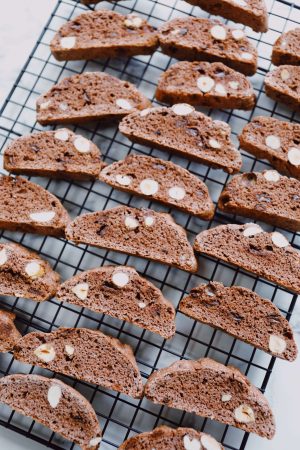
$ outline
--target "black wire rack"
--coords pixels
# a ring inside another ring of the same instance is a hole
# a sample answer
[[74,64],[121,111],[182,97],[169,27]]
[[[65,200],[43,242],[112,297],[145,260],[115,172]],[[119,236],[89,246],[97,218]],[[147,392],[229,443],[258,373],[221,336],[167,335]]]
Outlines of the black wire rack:
[[[156,335],[124,322],[52,299],[48,302],[38,303],[20,298],[4,297],[0,300],[5,309],[16,312],[18,327],[24,334],[33,330],[50,331],[60,326],[95,328],[119,338],[133,347],[144,382],[155,369],[167,366],[178,359],[194,359],[209,356],[225,364],[235,365],[264,393],[275,362],[274,358],[221,332],[196,322],[177,312],[177,331],[173,340],[167,341]],[[0,113],[0,145],[3,151],[10,141],[22,135],[43,129],[36,121],[35,106],[36,98],[64,77],[88,70],[105,71],[122,79],[131,81],[155,103],[154,94],[158,77],[174,61],[159,51],[150,56],[83,62],[57,62],[50,54],[49,43],[61,24],[88,9],[76,1],[59,0],[43,31],[3,106]],[[63,239],[6,231],[1,231],[1,240],[17,242],[38,252],[61,274],[63,281],[81,270],[108,264],[130,264],[161,289],[177,308],[180,299],[199,283],[217,280],[229,285],[243,285],[272,300],[290,320],[297,296],[267,281],[209,257],[201,256],[199,273],[191,275],[179,270],[138,258],[82,245],[78,246]],[[162,423],[172,426],[191,426],[210,433],[223,444],[226,449],[238,450],[246,447],[248,435],[240,430],[176,410],[153,404],[146,399],[136,400],[121,394],[15,361],[11,354],[0,354],[0,376],[15,373],[37,373],[59,378],[72,385],[92,402],[102,427],[104,436],[101,449],[115,449],[129,436],[149,430]],[[202,110],[214,118],[228,122],[232,129],[232,139],[238,145],[237,136],[245,124],[257,115],[273,116],[283,120],[299,122],[299,117],[287,108],[280,106],[265,96],[263,89],[263,79],[271,66],[270,59],[272,44],[282,32],[295,27],[300,24],[300,5],[286,0],[266,0],[270,16],[270,30],[262,35],[247,29],[247,33],[260,52],[258,73],[251,79],[257,95],[257,105],[253,111]],[[239,217],[217,213],[209,223],[168,208],[118,191],[99,182],[70,182],[30,177],[58,197],[73,217],[85,212],[107,209],[121,204],[170,212],[178,223],[185,227],[191,240],[202,230],[222,223],[241,222]],[[119,133],[116,125],[109,126],[98,124],[70,127],[99,145],[107,163],[122,159],[131,152],[167,158],[185,167],[205,181],[215,202],[229,178],[227,174],[158,150],[132,144]],[[109,8],[124,13],[136,12],[145,17],[156,27],[174,17],[191,15],[207,17],[206,13],[181,0],[128,0],[115,3],[101,2],[96,8]],[[0,424],[53,449],[73,449],[75,446],[29,418],[24,417],[6,407],[1,407]],[[269,165],[243,152],[243,171],[261,170]],[[293,245],[300,250],[299,235],[283,231]],[[275,228],[263,225],[269,231]]]

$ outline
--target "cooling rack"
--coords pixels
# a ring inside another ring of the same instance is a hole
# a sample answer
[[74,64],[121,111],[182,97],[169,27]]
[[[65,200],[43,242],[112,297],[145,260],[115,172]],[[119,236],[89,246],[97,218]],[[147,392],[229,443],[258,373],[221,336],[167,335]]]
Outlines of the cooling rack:
[[[177,312],[177,331],[175,337],[169,341],[127,323],[52,299],[40,304],[20,298],[4,297],[1,301],[5,308],[17,314],[17,325],[23,334],[33,330],[48,331],[64,326],[95,328],[119,338],[133,347],[144,381],[156,369],[167,366],[178,359],[194,359],[209,356],[225,364],[235,365],[264,393],[276,359],[205,325],[199,324]],[[104,71],[134,83],[154,102],[154,92],[159,75],[172,63],[172,59],[158,51],[151,56],[142,56],[129,59],[108,59],[99,61],[59,63],[51,56],[49,44],[56,31],[65,21],[88,9],[76,1],[59,0],[51,16],[3,106],[0,115],[0,145],[3,150],[14,138],[42,129],[35,119],[35,101],[38,96],[63,77],[89,70]],[[297,296],[267,281],[209,257],[201,256],[199,273],[191,275],[176,269],[141,259],[82,245],[78,246],[62,239],[13,232],[1,231],[1,241],[17,242],[40,253],[61,274],[63,281],[81,270],[108,264],[130,264],[161,289],[166,297],[177,307],[179,300],[199,283],[217,280],[229,285],[237,284],[250,288],[274,302],[285,316],[290,320]],[[59,378],[76,388],[92,402],[102,427],[104,436],[101,449],[115,449],[129,436],[151,429],[160,424],[175,426],[190,426],[213,434],[228,449],[237,450],[246,448],[248,434],[240,430],[176,410],[153,404],[145,399],[136,400],[121,394],[18,362],[9,354],[0,354],[0,368],[1,376],[13,373],[36,373]],[[299,117],[266,97],[263,91],[263,79],[271,66],[270,59],[272,42],[283,32],[300,24],[300,5],[286,0],[266,0],[270,16],[270,30],[262,35],[247,29],[247,33],[260,52],[258,73],[251,79],[257,95],[257,106],[252,112],[202,109],[214,118],[228,122],[232,129],[233,141],[238,145],[237,136],[245,124],[255,115],[266,115],[299,123]],[[58,197],[73,217],[85,212],[107,209],[122,204],[170,212],[178,223],[185,227],[191,240],[202,230],[222,223],[243,222],[240,217],[216,213],[214,219],[208,223],[166,207],[115,190],[99,182],[70,182],[31,177]],[[117,127],[98,124],[70,127],[99,145],[107,163],[121,159],[131,152],[156,156],[173,161],[185,167],[205,181],[215,202],[229,178],[227,174],[154,149],[131,143],[118,132]],[[124,13],[136,12],[145,17],[156,27],[174,17],[191,15],[207,17],[200,9],[178,0],[128,0],[115,3],[102,2],[96,8],[109,8]],[[5,407],[1,407],[0,424],[54,449],[72,449],[77,447],[33,421],[18,414]],[[269,165],[243,152],[243,171],[266,169]],[[300,248],[300,236],[283,231],[294,246]],[[263,225],[265,229],[273,230],[270,226]]]

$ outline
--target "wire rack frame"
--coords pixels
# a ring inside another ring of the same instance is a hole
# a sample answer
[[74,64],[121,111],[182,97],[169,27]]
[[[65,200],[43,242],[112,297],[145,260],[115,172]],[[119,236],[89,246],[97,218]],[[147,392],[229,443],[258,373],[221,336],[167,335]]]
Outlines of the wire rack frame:
[[[1,300],[5,308],[17,314],[17,324],[24,334],[32,330],[49,331],[61,326],[84,326],[101,330],[119,338],[133,347],[144,381],[155,369],[166,366],[179,359],[195,359],[208,355],[225,364],[235,364],[264,393],[276,359],[207,326],[195,322],[177,311],[177,329],[175,337],[170,341],[121,321],[58,301],[54,298],[41,304],[19,298],[6,297]],[[159,51],[150,56],[135,57],[128,59],[108,59],[99,61],[59,63],[51,55],[49,49],[50,40],[61,24],[88,8],[75,1],[59,0],[54,10],[0,112],[0,145],[3,150],[11,140],[21,135],[43,129],[35,120],[35,99],[63,77],[89,70],[101,70],[135,83],[153,102],[158,77],[174,61]],[[194,275],[141,259],[82,245],[78,246],[62,239],[1,231],[1,240],[17,242],[40,253],[65,279],[82,270],[108,264],[123,264],[135,266],[141,274],[157,285],[176,307],[181,298],[195,285],[212,280],[222,281],[227,285],[241,284],[272,300],[289,321],[297,296],[267,281],[209,257],[201,256],[199,273]],[[37,373],[60,378],[80,391],[92,402],[103,429],[104,438],[101,447],[105,450],[117,448],[126,437],[152,428],[162,423],[172,426],[191,426],[213,434],[229,450],[245,449],[249,435],[239,430],[176,410],[153,404],[145,399],[135,400],[127,396],[15,361],[11,354],[1,354],[0,359],[0,372],[3,376],[12,373]],[[270,31],[262,36],[247,29],[248,35],[259,50],[259,70],[252,80],[257,96],[257,106],[252,112],[203,109],[208,115],[230,123],[233,140],[237,145],[237,136],[244,125],[256,115],[267,115],[299,123],[299,116],[268,99],[263,93],[263,79],[271,66],[270,59],[271,45],[282,32],[299,25],[300,19],[300,6],[285,0],[266,0],[270,16]],[[115,190],[99,182],[79,183],[28,177],[57,195],[73,217],[84,212],[106,209],[121,204],[139,207],[148,207],[171,213],[177,222],[184,226],[192,240],[201,230],[223,223],[242,222],[240,217],[216,213],[214,219],[208,223],[166,207]],[[105,161],[109,163],[121,159],[131,152],[156,156],[177,162],[205,181],[215,202],[229,178],[227,174],[154,149],[132,144],[119,133],[116,125],[103,127],[99,123],[70,128],[92,140],[102,149]],[[129,0],[116,3],[103,2],[96,8],[110,8],[125,13],[134,11],[144,16],[155,26],[176,16],[210,16],[197,8],[179,0]],[[0,414],[0,424],[54,449],[72,449],[76,447],[32,420],[3,407]],[[243,171],[260,170],[270,166],[243,151]],[[291,243],[300,250],[299,235],[283,231]],[[271,230],[275,227],[264,227]]]

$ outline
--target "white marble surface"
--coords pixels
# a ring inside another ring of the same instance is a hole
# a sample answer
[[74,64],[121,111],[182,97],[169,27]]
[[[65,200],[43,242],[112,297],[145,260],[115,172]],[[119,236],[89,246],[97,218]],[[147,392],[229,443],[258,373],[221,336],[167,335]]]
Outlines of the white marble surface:
[[[47,18],[55,5],[55,0],[14,0],[10,2],[5,2],[2,6],[0,17],[0,59],[1,63],[0,78],[0,104],[4,99],[11,87],[28,56]],[[300,366],[300,357],[293,363],[277,360],[268,387],[266,394],[274,411],[277,424],[277,432],[274,440],[268,441],[251,436],[246,449],[253,450],[271,450],[294,449],[299,448],[299,416],[300,394],[299,382]],[[21,450],[47,448],[30,440],[25,439],[19,435],[0,426],[0,449]],[[297,342],[300,349],[300,307],[298,306],[293,317],[292,324],[296,333]]]

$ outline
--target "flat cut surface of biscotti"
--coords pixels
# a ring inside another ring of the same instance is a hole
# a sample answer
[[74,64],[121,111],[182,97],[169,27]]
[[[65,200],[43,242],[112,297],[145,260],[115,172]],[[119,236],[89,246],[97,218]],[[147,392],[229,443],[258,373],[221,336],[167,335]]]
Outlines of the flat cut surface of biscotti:
[[182,105],[174,105],[172,108],[162,107],[147,109],[141,113],[133,113],[122,120],[119,126],[120,132],[133,142],[153,146],[166,151],[179,154],[182,156],[213,167],[222,169],[227,172],[232,173],[239,172],[242,164],[241,155],[231,142],[230,137],[231,130],[228,124],[218,120],[214,120],[202,113],[195,111],[192,106]]
[[59,300],[87,308],[95,312],[107,314],[118,319],[132,323],[137,326],[158,334],[167,339],[171,338],[175,333],[175,310],[172,304],[164,298],[162,292],[155,286],[147,280],[139,275],[134,268],[126,266],[104,266],[104,267],[88,270],[73,277],[62,284],[57,291],[56,296]]
[[295,28],[284,33],[278,38],[274,44],[272,54],[272,63],[276,65],[300,65],[300,28]]
[[218,62],[213,63],[205,62],[193,62],[183,61],[173,65],[162,74],[159,80],[156,92],[156,97],[159,101],[172,104],[174,103],[185,102],[194,105],[200,105],[215,108],[244,109],[247,110],[254,108],[256,97],[253,89],[247,78],[242,74]]
[[170,265],[191,272],[197,271],[198,265],[190,243],[188,242],[185,230],[174,221],[171,215],[146,209],[138,209],[125,206],[121,206],[109,210],[86,214],[80,216],[70,223],[66,231],[67,238],[77,243],[83,243],[109,249],[142,257]]
[[251,385],[248,379],[237,369],[231,366],[227,367],[209,358],[203,358],[195,361],[182,360],[174,363],[170,366],[156,371],[149,378],[145,387],[145,396],[154,402],[176,408],[202,416],[214,419],[220,422],[235,426],[248,432],[252,432],[264,437],[271,439],[275,432],[275,425],[273,415],[267,400],[255,386]]
[[300,67],[296,66],[288,65],[283,65],[270,72],[266,75],[264,84],[265,88],[266,95],[278,102],[286,104],[290,108],[294,110],[300,110]]
[[165,426],[159,426],[152,431],[143,433],[127,439],[119,448],[119,450],[184,450],[188,449],[193,450],[209,449],[214,450],[223,450],[223,446],[215,440],[212,436],[195,430],[191,428],[179,428],[175,429]]
[[258,158],[267,159],[280,173],[300,179],[300,124],[281,121],[272,117],[257,116],[243,128],[241,135],[239,137],[241,147]]
[[43,301],[52,297],[56,293],[60,278],[58,274],[54,272],[48,262],[40,258],[38,254],[27,249],[19,244],[9,243],[0,243],[0,295],[23,297],[37,301]]
[[158,40],[156,30],[148,24],[146,20],[135,14],[123,15],[111,10],[99,10],[81,14],[74,19],[64,24],[56,34],[51,42],[51,51],[55,58],[59,60],[73,60],[90,59],[106,57],[111,57],[130,56],[142,54],[152,54],[158,46]]
[[207,188],[205,184],[198,178],[185,169],[171,162],[148,156],[129,155],[125,160],[116,162],[106,167],[100,174],[100,180],[107,183],[116,188],[151,199],[156,200],[169,206],[173,206],[186,212],[197,216],[207,220],[211,219],[214,213],[214,207]]
[[143,389],[142,380],[131,347],[115,338],[106,335],[99,331],[85,328],[60,328],[52,333],[34,332],[26,334],[16,345],[14,351],[14,358],[28,364],[37,365],[55,372],[61,373],[91,383],[121,392],[137,398],[141,396]]
[[300,181],[280,175],[276,170],[268,170],[261,172],[252,172],[234,176],[233,178],[225,187],[219,198],[218,204],[218,208],[226,212],[235,214],[264,221],[271,224],[294,231],[300,231]]
[[[14,324],[15,317],[16,317],[14,313],[3,310],[0,310],[0,352],[7,352],[13,349],[13,348],[17,342],[21,337],[21,335]],[[1,274],[0,277],[1,280]]]
[[41,186],[20,177],[0,176],[0,228],[16,231],[21,231],[56,236],[64,236],[65,227],[69,223],[70,219],[67,212],[56,197]]
[[194,245],[194,249],[199,252],[206,254],[238,266],[256,274],[281,286],[300,294],[300,274],[299,270],[300,258],[300,252],[293,248],[282,234],[278,232],[269,233],[264,231],[259,225],[252,223],[241,225],[232,224],[219,226],[202,232],[197,236]]
[[63,128],[53,131],[46,131],[20,137],[14,141],[5,149],[4,156],[4,169],[15,174],[23,174],[43,176],[47,176],[53,178],[62,178],[80,180],[86,180],[98,178],[99,173],[105,164],[101,161],[101,153],[98,147],[89,140],[79,135],[77,135],[68,129]]
[[240,71],[246,75],[251,75],[255,74],[257,67],[257,51],[246,36],[242,30],[236,30],[223,24],[219,21],[202,18],[188,17],[190,18],[176,18],[166,23],[159,28],[159,41],[163,52],[178,59],[193,61],[208,61],[212,62],[217,61],[222,62],[236,70]]
[[222,284],[218,282],[211,282],[206,285],[202,284],[192,289],[189,295],[182,299],[179,306],[179,311],[196,320],[226,332],[234,337],[242,340],[275,356],[291,361],[295,360],[297,355],[297,349],[292,329],[288,322],[281,314],[278,308],[270,301],[261,297],[249,289],[238,286],[226,287]]
[[50,379],[42,376],[30,374],[15,374],[0,378],[0,401],[23,415],[30,417],[67,439],[79,445],[82,450],[94,450],[98,449],[101,438],[101,431],[96,414],[91,404],[78,392],[68,385],[57,379]]
[[105,119],[118,120],[131,112],[149,107],[151,103],[132,83],[120,80],[106,73],[100,72],[86,72],[65,78],[54,86],[37,100],[37,121],[43,125],[59,123],[79,123],[94,120]]

